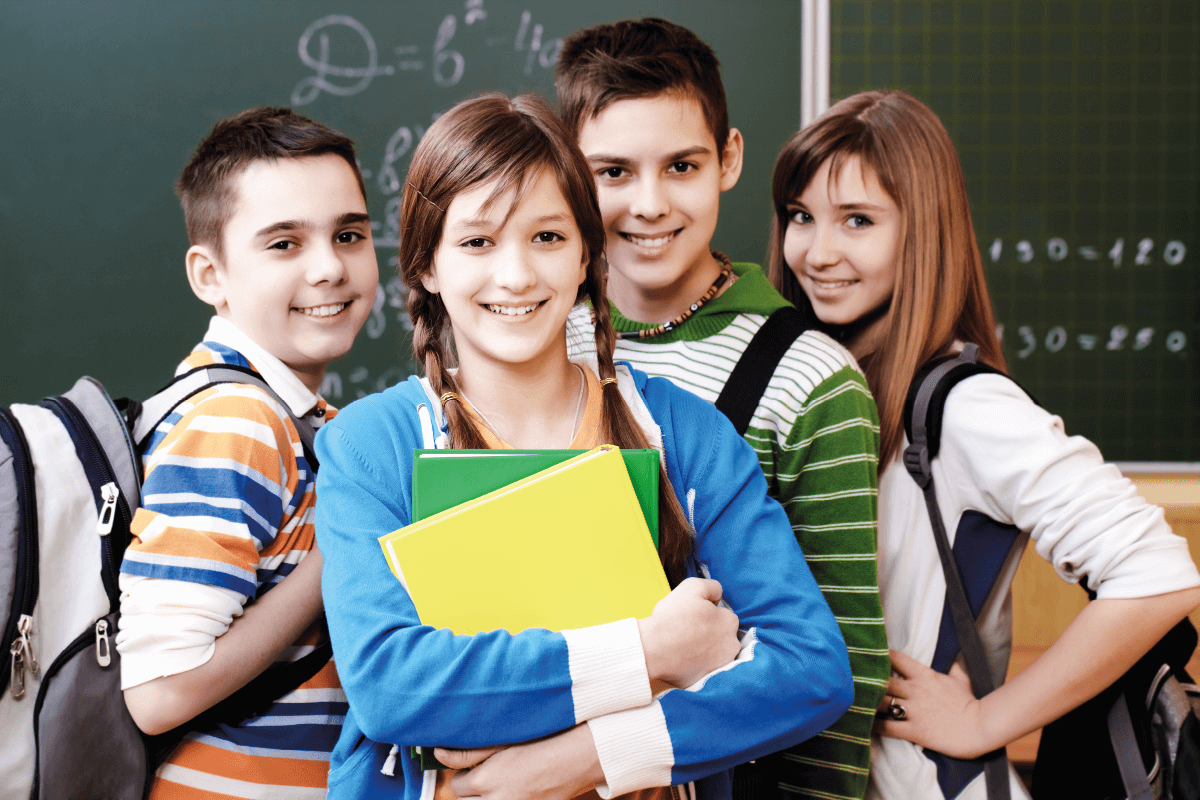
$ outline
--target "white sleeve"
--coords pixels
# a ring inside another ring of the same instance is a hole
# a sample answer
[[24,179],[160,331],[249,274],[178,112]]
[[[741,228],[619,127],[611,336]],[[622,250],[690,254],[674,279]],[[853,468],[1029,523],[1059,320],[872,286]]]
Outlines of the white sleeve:
[[1114,465],[1105,464],[1097,447],[1082,436],[1066,436],[1062,420],[1036,405],[1012,381],[997,375],[978,375],[963,381],[950,392],[945,406],[941,456],[947,475],[961,476],[946,486],[960,508],[976,508],[995,519],[1029,531],[1037,551],[1068,583],[1084,579],[1100,598],[1133,598],[1162,594],[1200,585],[1200,577],[1184,539],[1172,533],[1161,508],[1145,501]]
[[159,678],[188,671],[208,662],[215,650],[215,640],[227,631],[234,617],[241,616],[246,596],[225,588],[190,582],[121,574],[119,580],[121,592],[121,616],[115,644],[121,656],[122,690]]

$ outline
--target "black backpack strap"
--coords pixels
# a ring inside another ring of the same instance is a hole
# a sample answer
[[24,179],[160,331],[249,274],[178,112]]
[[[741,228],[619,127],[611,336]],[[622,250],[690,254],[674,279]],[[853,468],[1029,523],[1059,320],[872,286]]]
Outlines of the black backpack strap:
[[784,306],[772,313],[751,339],[731,373],[715,403],[718,409],[728,417],[740,435],[744,435],[774,372],[788,350],[798,337],[808,329],[801,314],[793,306]]
[[[997,682],[991,671],[983,644],[975,625],[962,578],[948,541],[934,487],[930,463],[940,444],[941,417],[946,397],[954,384],[971,374],[978,374],[977,363],[978,347],[969,342],[958,356],[938,362],[915,379],[906,404],[905,423],[911,443],[903,453],[904,466],[923,492],[946,582],[946,597],[969,675],[974,695],[979,699],[995,689]],[[984,756],[985,781],[989,800],[1008,800],[1010,793],[1007,763],[1004,747]],[[936,421],[935,438],[931,447],[929,432]],[[939,398],[935,414],[934,398]]]
[[242,383],[255,386],[269,395],[286,411],[300,437],[306,458],[314,473],[319,467],[314,448],[315,430],[310,423],[292,414],[289,407],[258,373],[249,368],[231,365],[197,367],[175,378],[164,388],[141,404],[129,402],[127,412],[136,418],[131,429],[132,437],[139,454],[144,453],[145,447],[154,430],[184,401],[203,390],[222,383]]

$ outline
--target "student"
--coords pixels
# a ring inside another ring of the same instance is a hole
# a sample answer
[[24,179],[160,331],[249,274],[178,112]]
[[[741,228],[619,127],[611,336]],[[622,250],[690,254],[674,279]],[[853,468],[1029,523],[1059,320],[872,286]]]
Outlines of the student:
[[[1009,525],[1030,533],[1038,551],[1068,581],[1084,580],[1098,594],[1045,653],[1009,683],[976,701],[960,666],[945,675],[930,669],[942,620],[945,582],[922,492],[897,458],[905,443],[902,415],[908,387],[922,364],[974,341],[984,363],[1005,370],[962,175],[952,142],[935,114],[908,93],[878,91],[848,97],[786,143],[778,159],[773,184],[775,215],[769,270],[780,291],[846,343],[863,367],[880,408],[882,435],[880,494],[880,578],[894,670],[884,707],[903,707],[902,719],[884,721],[874,744],[870,796],[886,798],[986,798],[981,766],[953,762],[986,754],[1057,718],[1108,686],[1200,602],[1200,579],[1183,540],[1172,533],[1159,508],[1149,505],[1088,440],[1066,436],[1061,419],[1033,403],[1012,381],[1000,375],[984,374],[965,379],[951,390],[945,405],[939,455],[931,466],[950,541],[967,511],[988,530]],[[1018,535],[980,615],[980,633],[998,679],[1003,680],[1011,644],[1011,583],[1025,540]],[[1019,779],[1010,774],[1012,797],[1027,797]],[[959,552],[973,552],[964,532]]]
[[[202,341],[178,367],[177,374],[202,365],[234,365],[256,371],[286,406],[251,384],[221,384],[190,397],[154,433],[145,457],[144,503],[132,521],[133,540],[121,569],[122,615],[118,639],[126,704],[140,729],[154,735],[188,722],[277,662],[293,662],[312,650],[320,634],[320,555],[313,536],[314,476],[289,413],[319,427],[336,413],[317,393],[328,361],[347,353],[375,298],[378,274],[363,185],[349,138],[285,109],[257,108],[219,122],[188,164],[177,184],[191,244],[184,261],[193,293],[216,310]],[[151,798],[324,798],[329,758],[347,706],[331,661],[313,677],[256,717],[190,732],[156,773]]]
[[[712,50],[690,31],[660,19],[643,19],[600,26],[574,34],[565,42],[555,78],[562,116],[584,152],[597,184],[607,240],[612,323],[619,337],[615,355],[654,376],[666,377],[711,403],[717,399],[750,341],[772,312],[787,305],[755,264],[737,263],[710,249],[722,193],[736,185],[742,165],[742,134],[730,127],[718,64]],[[815,329],[798,337],[777,366],[745,433],[767,478],[771,493],[786,509],[796,537],[846,639],[855,681],[855,700],[849,712],[825,732],[777,757],[740,770],[746,793],[763,797],[763,785],[781,783],[826,797],[862,797],[865,790],[873,712],[882,697],[888,674],[887,648],[875,566],[878,418],[863,377],[848,352]],[[568,336],[572,356],[592,351],[590,311],[581,308],[572,318]]]
[[[436,781],[459,796],[566,798],[596,786],[607,796],[695,780],[703,797],[728,798],[730,766],[810,735],[841,715],[851,698],[844,644],[777,503],[770,499],[753,453],[714,408],[664,382],[612,363],[612,330],[603,315],[597,329],[598,359],[568,361],[565,336],[567,314],[584,297],[604,308],[603,230],[589,168],[547,104],[534,96],[485,95],[459,104],[435,121],[414,153],[401,208],[400,270],[407,289],[415,355],[428,374],[353,403],[319,434],[318,535],[325,558],[323,589],[334,649],[350,705],[330,775],[330,797],[431,796]],[[591,448],[605,442],[631,448],[660,444],[664,460],[660,555],[674,589],[648,617],[558,633],[540,629],[458,636],[420,624],[412,604],[389,570],[376,538],[410,523],[412,451],[436,436],[450,447]],[[469,753],[437,751],[455,767],[484,762],[449,779],[425,773],[394,744],[503,749]],[[651,680],[688,688],[651,696]],[[421,420],[433,408],[437,429]]]

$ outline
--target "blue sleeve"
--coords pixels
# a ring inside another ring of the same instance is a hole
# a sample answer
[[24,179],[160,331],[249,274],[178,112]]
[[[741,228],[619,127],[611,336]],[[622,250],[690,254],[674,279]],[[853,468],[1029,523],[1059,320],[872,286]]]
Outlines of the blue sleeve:
[[409,524],[412,450],[422,441],[414,415],[395,410],[404,400],[390,391],[351,405],[321,430],[316,445],[319,458],[317,518],[318,543],[324,558],[322,590],[338,672],[359,727],[369,739],[380,742],[467,748],[530,740],[576,724],[566,642],[562,634],[536,629],[513,635],[501,631],[465,637],[421,625],[408,594],[389,570],[377,537]]
[[683,783],[801,742],[829,726],[849,708],[854,694],[847,652],[840,630],[803,557],[783,508],[770,497],[756,454],[715,407],[654,378],[647,383],[647,398],[663,430],[670,480],[696,531],[695,555],[701,571],[722,584],[724,599],[738,616],[745,633],[742,652],[732,666],[715,672],[695,686],[666,693],[659,698],[673,750],[672,782]]

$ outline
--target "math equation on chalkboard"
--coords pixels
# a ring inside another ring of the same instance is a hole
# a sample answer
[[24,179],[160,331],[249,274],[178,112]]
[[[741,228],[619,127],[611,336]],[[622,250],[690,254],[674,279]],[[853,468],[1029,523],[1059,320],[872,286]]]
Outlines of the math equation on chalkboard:
[[[1146,237],[1139,239],[1130,239],[1127,246],[1126,238],[1117,238],[1112,243],[1096,244],[1082,244],[1074,247],[1074,256],[1083,261],[1110,263],[1115,269],[1124,265],[1147,266],[1157,262],[1170,266],[1178,266],[1183,262],[1187,254],[1186,244],[1180,240],[1170,240],[1158,247],[1153,238]],[[1010,260],[1019,263],[1033,262],[1040,252],[1051,262],[1062,262],[1072,255],[1072,248],[1064,238],[1054,237],[1045,242],[1044,248],[1039,248],[1030,238],[1007,242],[1001,238],[993,239],[986,251],[991,263],[1003,263]]]

